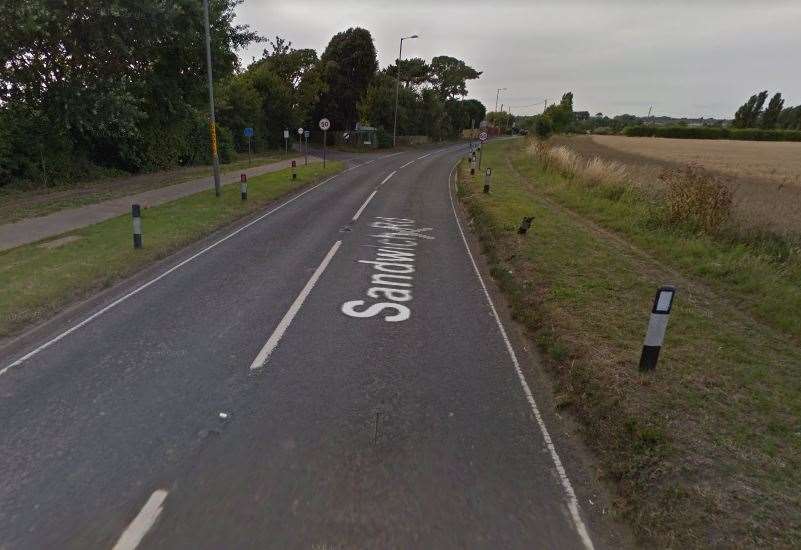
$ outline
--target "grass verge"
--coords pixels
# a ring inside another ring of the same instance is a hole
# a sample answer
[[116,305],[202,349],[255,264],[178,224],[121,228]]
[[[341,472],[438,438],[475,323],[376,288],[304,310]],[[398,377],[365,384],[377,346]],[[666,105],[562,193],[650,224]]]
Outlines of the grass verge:
[[[0,218],[5,223],[12,223],[26,218],[46,215],[68,208],[74,208],[180,183],[210,175],[210,166],[198,165],[171,170],[134,175],[126,174],[120,177],[102,178],[81,183],[45,186],[0,186]],[[231,163],[221,165],[222,173],[232,172],[244,168],[277,162],[283,158],[282,154],[274,153],[254,156],[251,163],[246,156],[241,155]]]
[[132,249],[131,216],[122,216],[65,234],[79,239],[54,248],[45,248],[39,242],[0,252],[0,336],[9,336],[27,325],[49,317],[66,305],[110,285],[225,225],[257,211],[272,201],[292,191],[343,170],[341,162],[330,162],[325,169],[319,164],[298,167],[298,179],[292,182],[289,169],[252,178],[248,181],[248,201],[241,201],[238,185],[223,186],[221,198],[217,198],[210,192],[200,193],[155,207],[143,210],[144,249]]
[[[555,377],[558,407],[570,410],[580,420],[586,441],[598,457],[602,472],[617,488],[616,512],[629,520],[642,544],[654,547],[793,547],[801,537],[801,351],[793,338],[742,307],[728,285],[678,261],[698,252],[694,241],[688,236],[669,265],[641,251],[640,243],[618,227],[627,220],[626,203],[604,212],[593,196],[575,189],[565,198],[553,192],[556,175],[543,172],[517,141],[492,143],[484,148],[484,165],[493,168],[492,194],[481,194],[481,179],[472,180],[462,165],[460,172],[460,193],[490,264],[491,272],[509,298],[514,317],[530,329]],[[656,286],[668,282],[677,283],[679,290],[658,370],[641,375],[637,363]],[[518,236],[515,231],[523,215],[536,217],[530,235]],[[657,241],[659,227],[641,242]]]

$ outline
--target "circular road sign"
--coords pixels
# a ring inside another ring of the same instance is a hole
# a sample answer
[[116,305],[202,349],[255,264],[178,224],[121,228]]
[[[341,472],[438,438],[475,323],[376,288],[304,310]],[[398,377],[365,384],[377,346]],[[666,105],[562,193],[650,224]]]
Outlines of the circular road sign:
[[303,135],[304,131],[304,129],[302,128],[298,128],[297,132],[299,135]]
[[479,139],[481,142],[485,142],[488,138],[488,136],[486,132],[481,132],[479,135]]
[[319,126],[321,130],[326,131],[330,128],[331,124],[328,118],[322,118],[319,122]]

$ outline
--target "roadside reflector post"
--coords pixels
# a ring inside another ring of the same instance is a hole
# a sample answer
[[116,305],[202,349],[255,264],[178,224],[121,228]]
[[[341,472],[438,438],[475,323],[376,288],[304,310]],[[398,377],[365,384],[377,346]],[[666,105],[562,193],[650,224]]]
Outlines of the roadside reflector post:
[[490,192],[491,175],[492,171],[491,168],[487,168],[485,172],[485,176],[483,192],[488,195]]
[[142,248],[142,232],[141,213],[141,209],[139,204],[133,204],[132,207],[133,235],[133,244],[135,249],[139,249]]
[[662,286],[657,291],[654,300],[639,364],[640,371],[649,371],[655,369],[663,342],[670,313],[676,291],[676,288],[672,286]]
[[296,180],[297,177],[296,162],[297,161],[293,160],[291,162],[292,176],[292,180]]
[[241,173],[240,178],[240,190],[241,200],[247,200],[247,173]]
[[476,163],[475,158],[473,158],[470,163],[470,175],[473,176],[475,175]]

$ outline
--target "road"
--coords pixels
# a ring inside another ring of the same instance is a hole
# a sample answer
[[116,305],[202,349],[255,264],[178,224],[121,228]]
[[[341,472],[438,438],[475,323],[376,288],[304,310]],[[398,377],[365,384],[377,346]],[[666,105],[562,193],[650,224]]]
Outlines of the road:
[[[0,548],[287,548],[591,548],[596,542],[575,497],[572,484],[523,376],[513,346],[480,277],[452,205],[451,171],[465,147],[452,146],[436,150],[381,156],[275,205],[237,229],[217,236],[169,260],[160,271],[123,285],[73,316],[0,357],[0,418]],[[63,331],[90,319],[65,336]]]

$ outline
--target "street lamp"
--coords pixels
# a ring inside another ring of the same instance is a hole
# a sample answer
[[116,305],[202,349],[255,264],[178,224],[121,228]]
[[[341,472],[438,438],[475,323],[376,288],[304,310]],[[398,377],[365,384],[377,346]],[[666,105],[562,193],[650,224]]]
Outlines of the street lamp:
[[220,171],[219,161],[217,148],[216,127],[214,108],[212,65],[210,40],[209,9],[208,0],[203,0],[205,36],[208,90],[210,109],[209,123],[210,125],[210,139],[215,195],[219,197],[221,192]]
[[399,88],[400,66],[400,62],[402,58],[402,45],[404,40],[409,39],[414,39],[419,38],[417,34],[406,37],[402,37],[400,40],[399,56],[396,65],[397,78],[396,85],[395,112],[394,110],[393,140],[393,147],[397,146],[396,145],[397,119]]
[[496,97],[496,101],[495,112],[498,112],[498,107],[499,97],[500,91],[505,91],[508,89],[506,88],[500,88],[497,90]]

